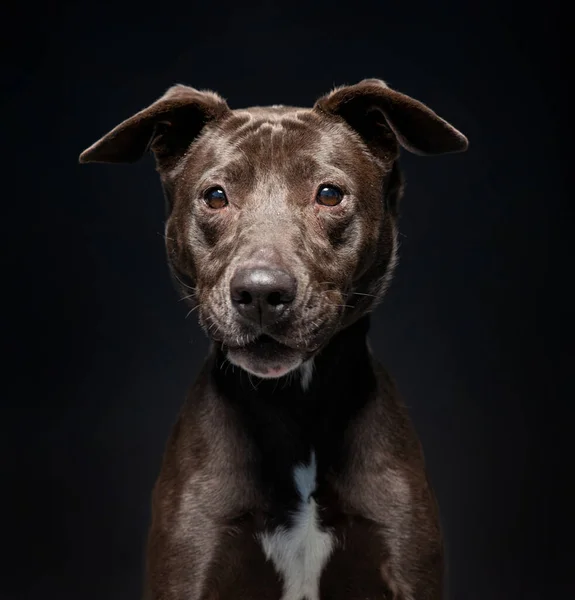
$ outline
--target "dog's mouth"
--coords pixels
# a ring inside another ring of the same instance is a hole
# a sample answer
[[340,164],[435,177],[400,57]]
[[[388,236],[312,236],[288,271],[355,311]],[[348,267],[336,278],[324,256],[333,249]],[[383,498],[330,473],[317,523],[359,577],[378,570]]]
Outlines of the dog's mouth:
[[264,378],[278,378],[299,367],[303,361],[303,353],[285,344],[266,334],[262,334],[253,340],[242,346],[227,346],[227,357],[230,362],[257,376]]
[[291,350],[292,348],[280,342],[274,338],[266,334],[261,334],[256,339],[244,346],[244,349],[252,353],[259,358],[266,360],[272,359],[282,354],[287,350]]

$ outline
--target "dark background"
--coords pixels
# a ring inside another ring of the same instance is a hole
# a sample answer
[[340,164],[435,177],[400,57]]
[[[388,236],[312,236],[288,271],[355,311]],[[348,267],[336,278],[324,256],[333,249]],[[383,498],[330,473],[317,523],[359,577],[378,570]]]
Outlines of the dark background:
[[522,600],[574,597],[573,495],[569,493],[574,473],[570,404],[574,400],[572,330],[571,175],[570,70],[559,2],[547,1],[535,10],[509,1],[332,3],[290,5],[190,2],[178,6],[77,3],[18,4],[2,9],[2,158],[3,182],[2,259],[5,271],[3,332],[9,364],[1,406],[2,506],[0,595],[1,599],[120,600],[138,599],[151,491],[169,428],[207,348],[206,340],[177,298],[168,277],[163,248],[163,198],[150,156],[135,166],[77,166],[77,154],[105,132],[179,82],[220,91],[233,107],[273,103],[308,105],[333,86],[375,76],[426,103],[470,137],[468,154],[434,158],[403,157],[409,186],[403,203],[401,261],[393,287],[373,321],[372,344],[398,381],[423,442],[441,509],[449,555],[450,600]]

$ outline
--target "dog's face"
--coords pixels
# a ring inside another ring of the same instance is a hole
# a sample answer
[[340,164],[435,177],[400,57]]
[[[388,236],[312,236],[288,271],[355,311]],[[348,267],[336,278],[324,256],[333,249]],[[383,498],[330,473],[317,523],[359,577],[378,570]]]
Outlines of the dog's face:
[[[365,150],[363,142],[343,123],[313,110],[269,108],[234,112],[217,125],[208,126],[170,177],[173,207],[167,223],[167,245],[174,270],[183,283],[194,287],[200,321],[212,337],[224,343],[230,361],[259,376],[279,376],[294,368],[315,352],[341,324],[342,318],[355,310],[356,300],[379,295],[385,276],[392,266],[395,244],[394,216],[384,209],[384,193],[393,162],[394,146],[390,143],[388,160],[379,160]],[[370,270],[370,278],[361,277]]]
[[401,178],[397,164],[399,144],[422,155],[461,151],[468,145],[465,137],[421,103],[392,90],[377,80],[366,80],[357,85],[338,89],[319,100],[313,109],[270,107],[232,111],[218,95],[182,86],[171,88],[163,98],[123,123],[83,153],[81,162],[130,162],[140,157],[149,146],[156,155],[157,168],[164,186],[168,208],[166,242],[171,269],[185,297],[198,309],[199,321],[213,339],[221,344],[231,362],[260,377],[279,377],[296,368],[316,353],[336,331],[368,312],[382,296],[391,277],[396,257],[396,210],[401,191]]

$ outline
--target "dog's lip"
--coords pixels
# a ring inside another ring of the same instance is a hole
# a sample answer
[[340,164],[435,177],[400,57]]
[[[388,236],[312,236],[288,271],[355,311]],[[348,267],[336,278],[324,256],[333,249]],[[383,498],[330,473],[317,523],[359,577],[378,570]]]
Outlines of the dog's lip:
[[265,334],[260,334],[256,339],[251,342],[251,344],[263,345],[275,343],[281,343],[273,338],[272,336]]
[[277,353],[283,351],[294,350],[289,346],[281,342],[268,334],[261,334],[250,341],[242,345],[236,347],[233,349],[238,349],[256,353],[258,354],[263,353],[267,354],[272,353]]
[[285,375],[299,366],[305,358],[302,352],[283,344],[269,335],[261,335],[244,345],[235,348],[229,347],[227,353],[227,357],[229,361],[256,376],[264,378],[277,378]]
[[262,361],[262,363],[275,362],[281,363],[290,357],[299,356],[302,360],[306,360],[314,355],[318,349],[318,346],[302,345],[293,345],[287,344],[267,334],[262,334],[242,345],[224,345],[228,352],[237,355],[249,356],[253,360]]

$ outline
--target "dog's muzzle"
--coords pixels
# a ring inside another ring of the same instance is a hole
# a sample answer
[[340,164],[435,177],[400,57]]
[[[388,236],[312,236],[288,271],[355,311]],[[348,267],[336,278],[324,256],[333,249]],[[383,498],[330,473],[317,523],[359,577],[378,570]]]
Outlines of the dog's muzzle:
[[302,361],[302,353],[274,339],[274,332],[287,321],[297,295],[298,287],[297,279],[284,265],[260,264],[239,266],[230,280],[230,300],[237,317],[246,327],[259,333],[255,339],[243,346],[237,347],[228,347],[227,355],[229,360],[254,375],[266,378],[278,378],[298,367]]

